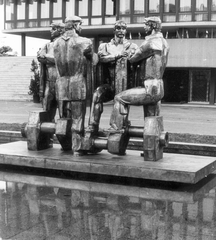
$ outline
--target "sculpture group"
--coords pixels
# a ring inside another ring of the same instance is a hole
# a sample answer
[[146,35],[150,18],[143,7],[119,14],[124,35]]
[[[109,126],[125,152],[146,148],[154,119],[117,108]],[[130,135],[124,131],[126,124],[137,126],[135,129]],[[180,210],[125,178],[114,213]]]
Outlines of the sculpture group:
[[[114,37],[109,43],[100,43],[97,55],[93,50],[93,44],[91,40],[80,36],[82,19],[77,16],[66,18],[65,23],[51,23],[51,42],[40,49],[37,56],[41,66],[41,80],[40,89],[43,106],[43,111],[30,113],[29,120],[24,130],[27,140],[29,150],[38,150],[52,147],[53,134],[55,134],[64,151],[70,150],[74,154],[80,155],[97,153],[104,149],[113,154],[124,155],[130,138],[136,131],[143,139],[144,160],[155,161],[163,158],[163,148],[168,142],[168,135],[163,128],[163,119],[160,115],[160,103],[164,93],[162,78],[167,62],[169,47],[161,32],[161,20],[157,17],[144,18],[144,31],[146,36],[142,44],[138,46],[125,38],[128,24],[119,19],[114,26]],[[103,103],[114,99],[113,109],[110,118],[110,126],[106,131],[106,139],[100,140],[100,120],[103,109]],[[143,129],[132,127],[128,117],[130,105],[142,106],[144,111],[144,125]],[[91,105],[88,125],[84,127],[87,101],[90,97]],[[57,107],[60,117],[55,121]],[[97,69],[94,75],[94,68]]]

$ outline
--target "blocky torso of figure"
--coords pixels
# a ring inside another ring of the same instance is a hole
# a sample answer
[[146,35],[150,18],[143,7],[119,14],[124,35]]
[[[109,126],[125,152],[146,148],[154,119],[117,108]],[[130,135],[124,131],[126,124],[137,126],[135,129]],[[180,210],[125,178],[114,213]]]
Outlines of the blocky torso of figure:
[[169,48],[167,42],[163,37],[162,33],[159,32],[152,35],[146,37],[145,41],[142,43],[140,47],[136,52],[130,59],[131,64],[132,63],[136,62],[140,62],[140,78],[143,84],[145,80],[150,79],[162,79],[163,75],[165,69],[167,64]]
[[57,99],[61,101],[80,101],[86,99],[86,90],[87,66],[87,59],[92,57],[92,41],[89,39],[81,37],[73,31],[67,31],[64,35],[59,38],[54,44],[54,53],[56,64],[56,66],[59,76],[57,80]]
[[117,60],[116,55],[120,55],[120,54],[125,51],[129,54],[127,55],[129,56],[135,53],[135,52],[138,47],[136,44],[132,43],[125,39],[123,40],[123,44],[119,44],[115,42],[115,39],[113,39],[108,43],[102,43],[99,47],[98,52],[99,62],[101,63],[103,71],[102,72],[100,77],[104,80],[100,80],[100,84],[109,84],[114,90],[115,94],[116,94],[130,87],[133,87],[132,79],[133,77],[133,69],[131,69],[131,65],[128,61],[128,57],[122,57],[118,59]]
[[[135,77],[135,70],[128,60],[128,56],[133,55],[138,47],[135,43],[130,43],[128,40],[124,39],[122,43],[117,43],[114,38],[108,43],[103,43],[99,46],[98,53],[99,64],[98,69],[99,73],[97,77],[98,82],[97,83],[98,87],[95,91],[93,96],[89,122],[89,126],[92,131],[97,132],[99,127],[100,118],[103,111],[103,103],[113,100],[116,94],[133,86],[135,83],[133,82]],[[121,54],[125,54],[125,58],[123,55]]]
[[55,91],[55,87],[57,76],[57,71],[55,66],[54,57],[54,52],[53,48],[54,42],[50,42],[46,44],[39,50],[38,55],[38,60],[41,64],[40,89],[40,95],[43,99],[43,108],[44,110],[49,112],[51,120],[51,121],[54,119],[56,112],[57,105]]

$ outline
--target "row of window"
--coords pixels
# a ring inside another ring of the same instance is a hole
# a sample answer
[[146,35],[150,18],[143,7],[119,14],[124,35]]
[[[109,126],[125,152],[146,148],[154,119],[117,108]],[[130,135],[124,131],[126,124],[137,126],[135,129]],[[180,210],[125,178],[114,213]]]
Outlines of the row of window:
[[[85,25],[95,25],[112,24],[118,19],[122,19],[129,23],[142,23],[144,16],[155,15],[160,16],[163,22],[190,21],[212,21],[216,20],[216,0],[57,0],[53,1],[43,0],[19,0],[15,1],[11,0],[6,0],[5,9],[6,14],[5,18],[6,22],[6,29],[15,28],[46,26],[50,24],[50,20],[55,21],[62,19],[63,21],[66,16],[77,15],[83,18]],[[10,21],[14,21],[18,21],[16,26]]]

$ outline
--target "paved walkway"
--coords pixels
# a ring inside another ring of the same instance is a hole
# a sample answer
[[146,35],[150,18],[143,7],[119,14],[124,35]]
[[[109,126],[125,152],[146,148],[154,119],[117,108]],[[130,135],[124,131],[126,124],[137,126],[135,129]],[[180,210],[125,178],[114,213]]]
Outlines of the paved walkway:
[[[196,104],[162,104],[161,113],[163,117],[164,121],[164,127],[166,131],[174,133],[189,133],[193,134],[214,135],[216,136],[216,105],[210,105],[204,104],[200,105]],[[40,104],[36,104],[32,102],[3,101],[0,101],[0,124],[4,123],[9,124],[13,123],[16,124],[20,124],[24,122],[27,122],[29,113],[30,111],[42,109]],[[138,107],[132,106],[130,112],[129,118],[133,126],[136,125],[143,126],[143,112],[142,107]],[[99,125],[103,128],[108,128],[110,115],[112,108],[112,104],[108,104],[104,106],[104,113],[102,114],[101,125]],[[86,124],[87,124],[89,112],[89,108],[88,107],[86,117]]]

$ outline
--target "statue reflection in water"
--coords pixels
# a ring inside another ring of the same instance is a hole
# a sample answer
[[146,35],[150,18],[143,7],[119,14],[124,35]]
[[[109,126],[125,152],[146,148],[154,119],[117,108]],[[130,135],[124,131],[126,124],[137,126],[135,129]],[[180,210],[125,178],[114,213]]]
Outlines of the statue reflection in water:
[[[186,239],[193,236],[193,239],[216,239],[216,233],[215,229],[216,223],[216,179],[215,177],[205,184],[199,187],[195,186],[193,191],[187,191],[188,186],[179,186],[180,189],[163,187],[157,189],[150,186],[137,187],[122,185],[115,185],[104,183],[87,182],[78,180],[56,179],[34,176],[34,181],[39,182],[41,186],[33,185],[26,183],[32,181],[32,176],[28,175],[18,175],[10,177],[7,173],[7,178],[18,182],[7,182],[5,190],[1,189],[1,213],[0,237],[3,239],[10,239],[16,235],[16,239],[37,239],[56,239],[67,240],[72,239],[95,240],[108,239],[106,240],[145,239]],[[19,183],[19,179],[23,179],[23,183]],[[44,186],[48,184],[52,185],[52,187]],[[59,186],[54,187],[57,181]]]

